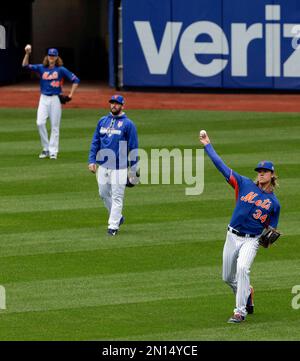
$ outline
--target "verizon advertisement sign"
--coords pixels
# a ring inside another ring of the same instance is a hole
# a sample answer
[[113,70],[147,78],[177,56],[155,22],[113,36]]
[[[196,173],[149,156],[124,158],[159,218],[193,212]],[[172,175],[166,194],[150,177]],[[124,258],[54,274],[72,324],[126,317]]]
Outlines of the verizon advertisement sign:
[[173,0],[160,2],[153,0],[123,0],[123,25],[124,85],[133,86],[160,86],[254,88],[278,88],[295,89],[300,88],[300,29],[300,2],[295,0],[284,1],[244,0],[212,0],[208,2],[203,0]]

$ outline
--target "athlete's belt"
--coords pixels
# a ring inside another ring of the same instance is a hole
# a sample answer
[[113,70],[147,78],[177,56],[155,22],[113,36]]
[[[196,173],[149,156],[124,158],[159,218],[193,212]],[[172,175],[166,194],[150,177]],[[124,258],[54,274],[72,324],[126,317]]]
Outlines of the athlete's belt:
[[248,237],[253,238],[258,237],[258,235],[250,234],[243,233],[236,230],[230,226],[228,226],[228,230],[234,234],[235,234],[241,237]]

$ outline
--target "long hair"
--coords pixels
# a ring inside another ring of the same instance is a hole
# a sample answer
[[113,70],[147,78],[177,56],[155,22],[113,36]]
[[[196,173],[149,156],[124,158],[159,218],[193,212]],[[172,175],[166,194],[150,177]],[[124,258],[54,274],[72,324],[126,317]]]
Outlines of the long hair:
[[[58,56],[55,63],[55,66],[63,66],[63,60]],[[47,67],[50,65],[48,60],[48,56],[46,55],[43,60],[43,64],[46,68]]]
[[[274,171],[271,178],[270,190],[273,191],[271,192],[275,191],[275,189],[279,187],[278,178],[278,177]],[[257,186],[259,185],[258,177],[258,175],[254,181]]]

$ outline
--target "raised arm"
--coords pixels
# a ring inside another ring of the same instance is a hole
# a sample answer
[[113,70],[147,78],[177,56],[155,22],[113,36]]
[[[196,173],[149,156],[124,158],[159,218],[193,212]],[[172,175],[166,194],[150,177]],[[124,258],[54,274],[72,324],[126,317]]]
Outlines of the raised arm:
[[229,181],[232,174],[232,170],[226,165],[220,157],[215,151],[206,132],[201,130],[199,138],[200,142],[204,145],[204,148],[207,154],[210,158],[216,167],[223,175],[226,179],[228,181]]
[[23,59],[22,66],[24,67],[28,65],[29,65],[29,57],[31,53],[32,50],[31,45],[27,44],[29,45],[26,45],[25,50],[25,55]]

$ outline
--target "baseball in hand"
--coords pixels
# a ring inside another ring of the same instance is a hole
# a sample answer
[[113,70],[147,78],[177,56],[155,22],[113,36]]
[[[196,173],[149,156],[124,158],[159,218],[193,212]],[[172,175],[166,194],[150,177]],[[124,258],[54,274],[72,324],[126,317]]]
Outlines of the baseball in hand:
[[205,130],[201,130],[200,133],[200,137],[203,138],[201,137],[206,137],[207,134]]
[[30,46],[32,45],[28,44],[25,46],[25,51],[27,52],[31,52],[32,47]]

